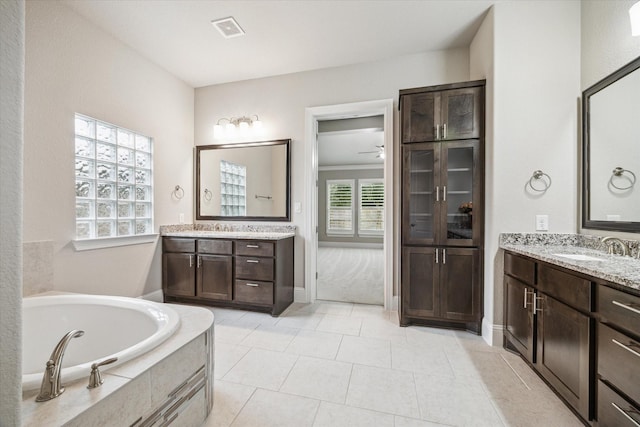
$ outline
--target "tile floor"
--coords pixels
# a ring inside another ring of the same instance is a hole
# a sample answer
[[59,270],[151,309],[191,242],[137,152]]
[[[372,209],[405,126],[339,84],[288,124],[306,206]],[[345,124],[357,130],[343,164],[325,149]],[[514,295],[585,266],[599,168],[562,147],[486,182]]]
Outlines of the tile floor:
[[215,315],[215,376],[214,409],[202,427],[238,426],[350,426],[426,427],[431,426],[583,426],[579,421],[520,358],[500,348],[488,346],[481,338],[470,333],[421,327],[399,328],[396,312],[384,312],[383,307],[319,301],[312,305],[294,304],[277,319],[265,314],[236,310],[211,308]]

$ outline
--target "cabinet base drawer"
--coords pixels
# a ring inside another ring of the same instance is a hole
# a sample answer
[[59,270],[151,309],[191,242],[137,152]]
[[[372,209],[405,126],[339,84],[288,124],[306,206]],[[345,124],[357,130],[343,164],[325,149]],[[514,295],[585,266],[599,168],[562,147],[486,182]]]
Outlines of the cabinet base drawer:
[[261,281],[274,281],[274,259],[270,258],[254,257],[236,256],[236,277],[243,279],[255,279]]
[[612,329],[602,324],[599,324],[598,333],[598,373],[617,388],[634,400],[640,402],[640,342],[632,339],[626,335]]
[[598,414],[597,418],[599,427],[637,427],[640,423],[640,409],[634,406],[601,381],[598,381]]
[[251,304],[258,304],[269,305],[273,304],[273,283],[271,282],[236,280],[235,283],[235,301]]
[[640,298],[636,296],[629,294],[602,285],[598,287],[598,309],[604,322],[609,323],[614,323],[618,326],[628,331],[640,334]]

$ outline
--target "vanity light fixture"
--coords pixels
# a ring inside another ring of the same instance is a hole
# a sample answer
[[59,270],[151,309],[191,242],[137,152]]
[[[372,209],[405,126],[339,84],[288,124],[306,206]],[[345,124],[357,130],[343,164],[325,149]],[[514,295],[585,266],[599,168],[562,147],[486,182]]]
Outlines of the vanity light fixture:
[[632,36],[640,36],[640,1],[638,1],[629,9],[629,13],[631,22]]
[[[251,133],[258,134],[262,131],[262,122],[256,114],[249,117],[245,116],[239,117],[223,118],[219,119],[214,127],[214,138],[234,138],[238,133],[242,136],[247,136]],[[223,126],[224,121],[228,122]]]

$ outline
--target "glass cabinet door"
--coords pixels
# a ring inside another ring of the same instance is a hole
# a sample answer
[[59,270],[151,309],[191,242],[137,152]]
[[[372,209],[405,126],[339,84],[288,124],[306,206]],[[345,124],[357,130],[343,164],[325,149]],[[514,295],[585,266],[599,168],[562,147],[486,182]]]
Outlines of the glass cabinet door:
[[446,236],[442,236],[444,241],[448,245],[465,246],[472,245],[474,240],[477,240],[477,231],[479,224],[476,210],[480,210],[480,206],[474,205],[480,187],[477,167],[478,141],[465,141],[463,142],[452,142],[443,144],[442,149],[442,201],[446,208],[446,213],[441,216],[441,229],[446,231]]
[[438,157],[438,143],[421,143],[404,146],[403,167],[403,244],[435,244],[438,233],[438,223],[439,207],[437,201],[439,197],[437,190],[439,185],[437,172],[439,163]]

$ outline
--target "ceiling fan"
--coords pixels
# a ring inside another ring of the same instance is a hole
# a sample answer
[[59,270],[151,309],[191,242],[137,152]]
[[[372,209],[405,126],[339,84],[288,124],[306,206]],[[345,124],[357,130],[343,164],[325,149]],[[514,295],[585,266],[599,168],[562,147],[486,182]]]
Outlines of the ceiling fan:
[[357,152],[359,153],[357,154],[371,154],[375,153],[377,158],[385,159],[384,145],[376,145],[376,146],[378,149],[374,151]]

